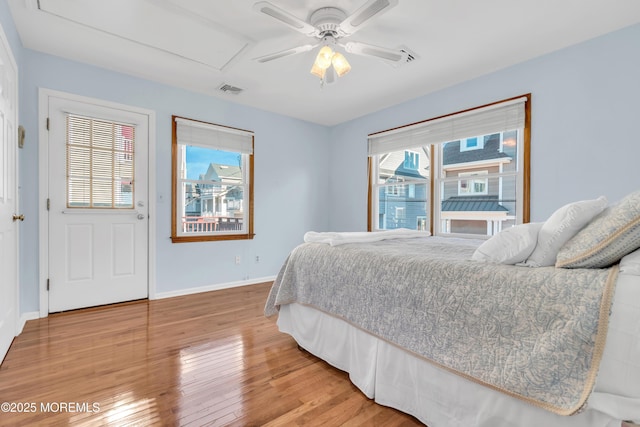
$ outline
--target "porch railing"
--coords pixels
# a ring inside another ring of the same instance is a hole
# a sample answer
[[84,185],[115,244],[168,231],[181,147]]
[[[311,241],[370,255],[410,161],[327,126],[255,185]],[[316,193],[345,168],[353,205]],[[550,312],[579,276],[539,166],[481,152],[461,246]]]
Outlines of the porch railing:
[[182,231],[186,233],[209,232],[242,230],[243,218],[239,217],[219,216],[208,216],[204,217],[200,216],[189,216],[182,218]]

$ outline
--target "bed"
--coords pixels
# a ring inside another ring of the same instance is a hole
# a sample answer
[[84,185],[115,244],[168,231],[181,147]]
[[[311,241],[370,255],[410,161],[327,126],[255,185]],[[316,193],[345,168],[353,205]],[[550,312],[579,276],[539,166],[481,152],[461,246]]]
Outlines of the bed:
[[264,312],[268,316],[277,314],[280,331],[290,334],[303,348],[349,374],[350,379],[367,397],[410,414],[430,426],[620,426],[623,420],[640,423],[640,249],[640,191],[609,207],[604,200],[577,202],[561,208],[544,223],[522,225],[486,241],[433,236],[407,231],[368,233],[313,233],[289,255],[272,287]]

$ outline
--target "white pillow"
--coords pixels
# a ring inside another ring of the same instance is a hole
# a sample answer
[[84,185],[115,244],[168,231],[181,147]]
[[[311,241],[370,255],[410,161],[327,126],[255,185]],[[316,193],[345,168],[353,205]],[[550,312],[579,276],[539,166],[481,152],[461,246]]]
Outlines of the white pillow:
[[639,249],[624,256],[620,261],[620,272],[629,275],[636,275],[640,276],[640,249]]
[[532,253],[524,264],[531,267],[542,267],[555,265],[558,252],[566,242],[570,239],[606,208],[607,200],[603,195],[597,199],[591,200],[580,201],[568,204],[555,211],[543,225],[539,232],[537,244]]
[[535,248],[539,231],[544,223],[529,223],[519,225],[505,229],[492,237],[479,246],[472,256],[472,260],[490,262],[504,264],[517,264],[525,261]]

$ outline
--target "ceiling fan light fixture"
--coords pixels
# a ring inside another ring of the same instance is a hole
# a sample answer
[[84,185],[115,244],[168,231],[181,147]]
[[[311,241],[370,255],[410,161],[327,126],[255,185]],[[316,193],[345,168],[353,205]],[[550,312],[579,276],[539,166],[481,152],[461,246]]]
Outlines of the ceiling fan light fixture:
[[335,52],[332,58],[332,64],[338,76],[341,77],[350,71],[351,67],[345,56],[338,52]]
[[326,69],[330,67],[332,63],[332,57],[334,56],[334,52],[332,51],[331,47],[327,46],[323,46],[320,50],[316,58],[314,65],[322,69]]
[[349,16],[343,9],[331,6],[319,8],[311,12],[307,20],[303,20],[285,10],[267,1],[259,1],[254,4],[254,10],[267,15],[303,34],[321,40],[315,45],[310,44],[263,56],[254,59],[259,62],[266,62],[313,49],[317,46],[321,46],[316,56],[310,73],[318,77],[322,85],[336,81],[338,77],[344,76],[351,70],[351,66],[344,55],[335,51],[338,46],[350,53],[379,58],[394,66],[408,61],[409,53],[402,49],[388,49],[357,42],[338,43],[339,40],[352,35],[375,17],[379,16],[396,6],[400,0],[359,0],[365,3]]
[[310,69],[310,73],[316,76],[322,80],[324,78],[326,70],[318,66],[316,62],[314,62],[314,63],[311,70]]

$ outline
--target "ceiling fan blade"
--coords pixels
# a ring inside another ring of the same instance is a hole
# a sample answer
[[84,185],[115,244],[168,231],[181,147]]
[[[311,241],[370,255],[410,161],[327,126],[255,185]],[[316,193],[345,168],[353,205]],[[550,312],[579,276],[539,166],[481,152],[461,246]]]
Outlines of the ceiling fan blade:
[[407,62],[408,56],[408,52],[400,49],[391,49],[358,42],[349,42],[344,45],[345,50],[350,53],[360,55],[373,57],[387,61],[392,64],[402,64]]
[[308,44],[304,45],[277,52],[252,59],[258,62],[263,63],[278,59],[284,57],[308,51],[313,49],[318,44]]
[[254,4],[253,9],[270,16],[295,30],[308,36],[317,36],[319,33],[315,27],[280,8],[266,1],[261,1]]
[[369,0],[351,15],[341,22],[339,26],[341,32],[346,36],[354,33],[361,28],[372,18],[381,14],[389,10],[398,4],[398,0]]

